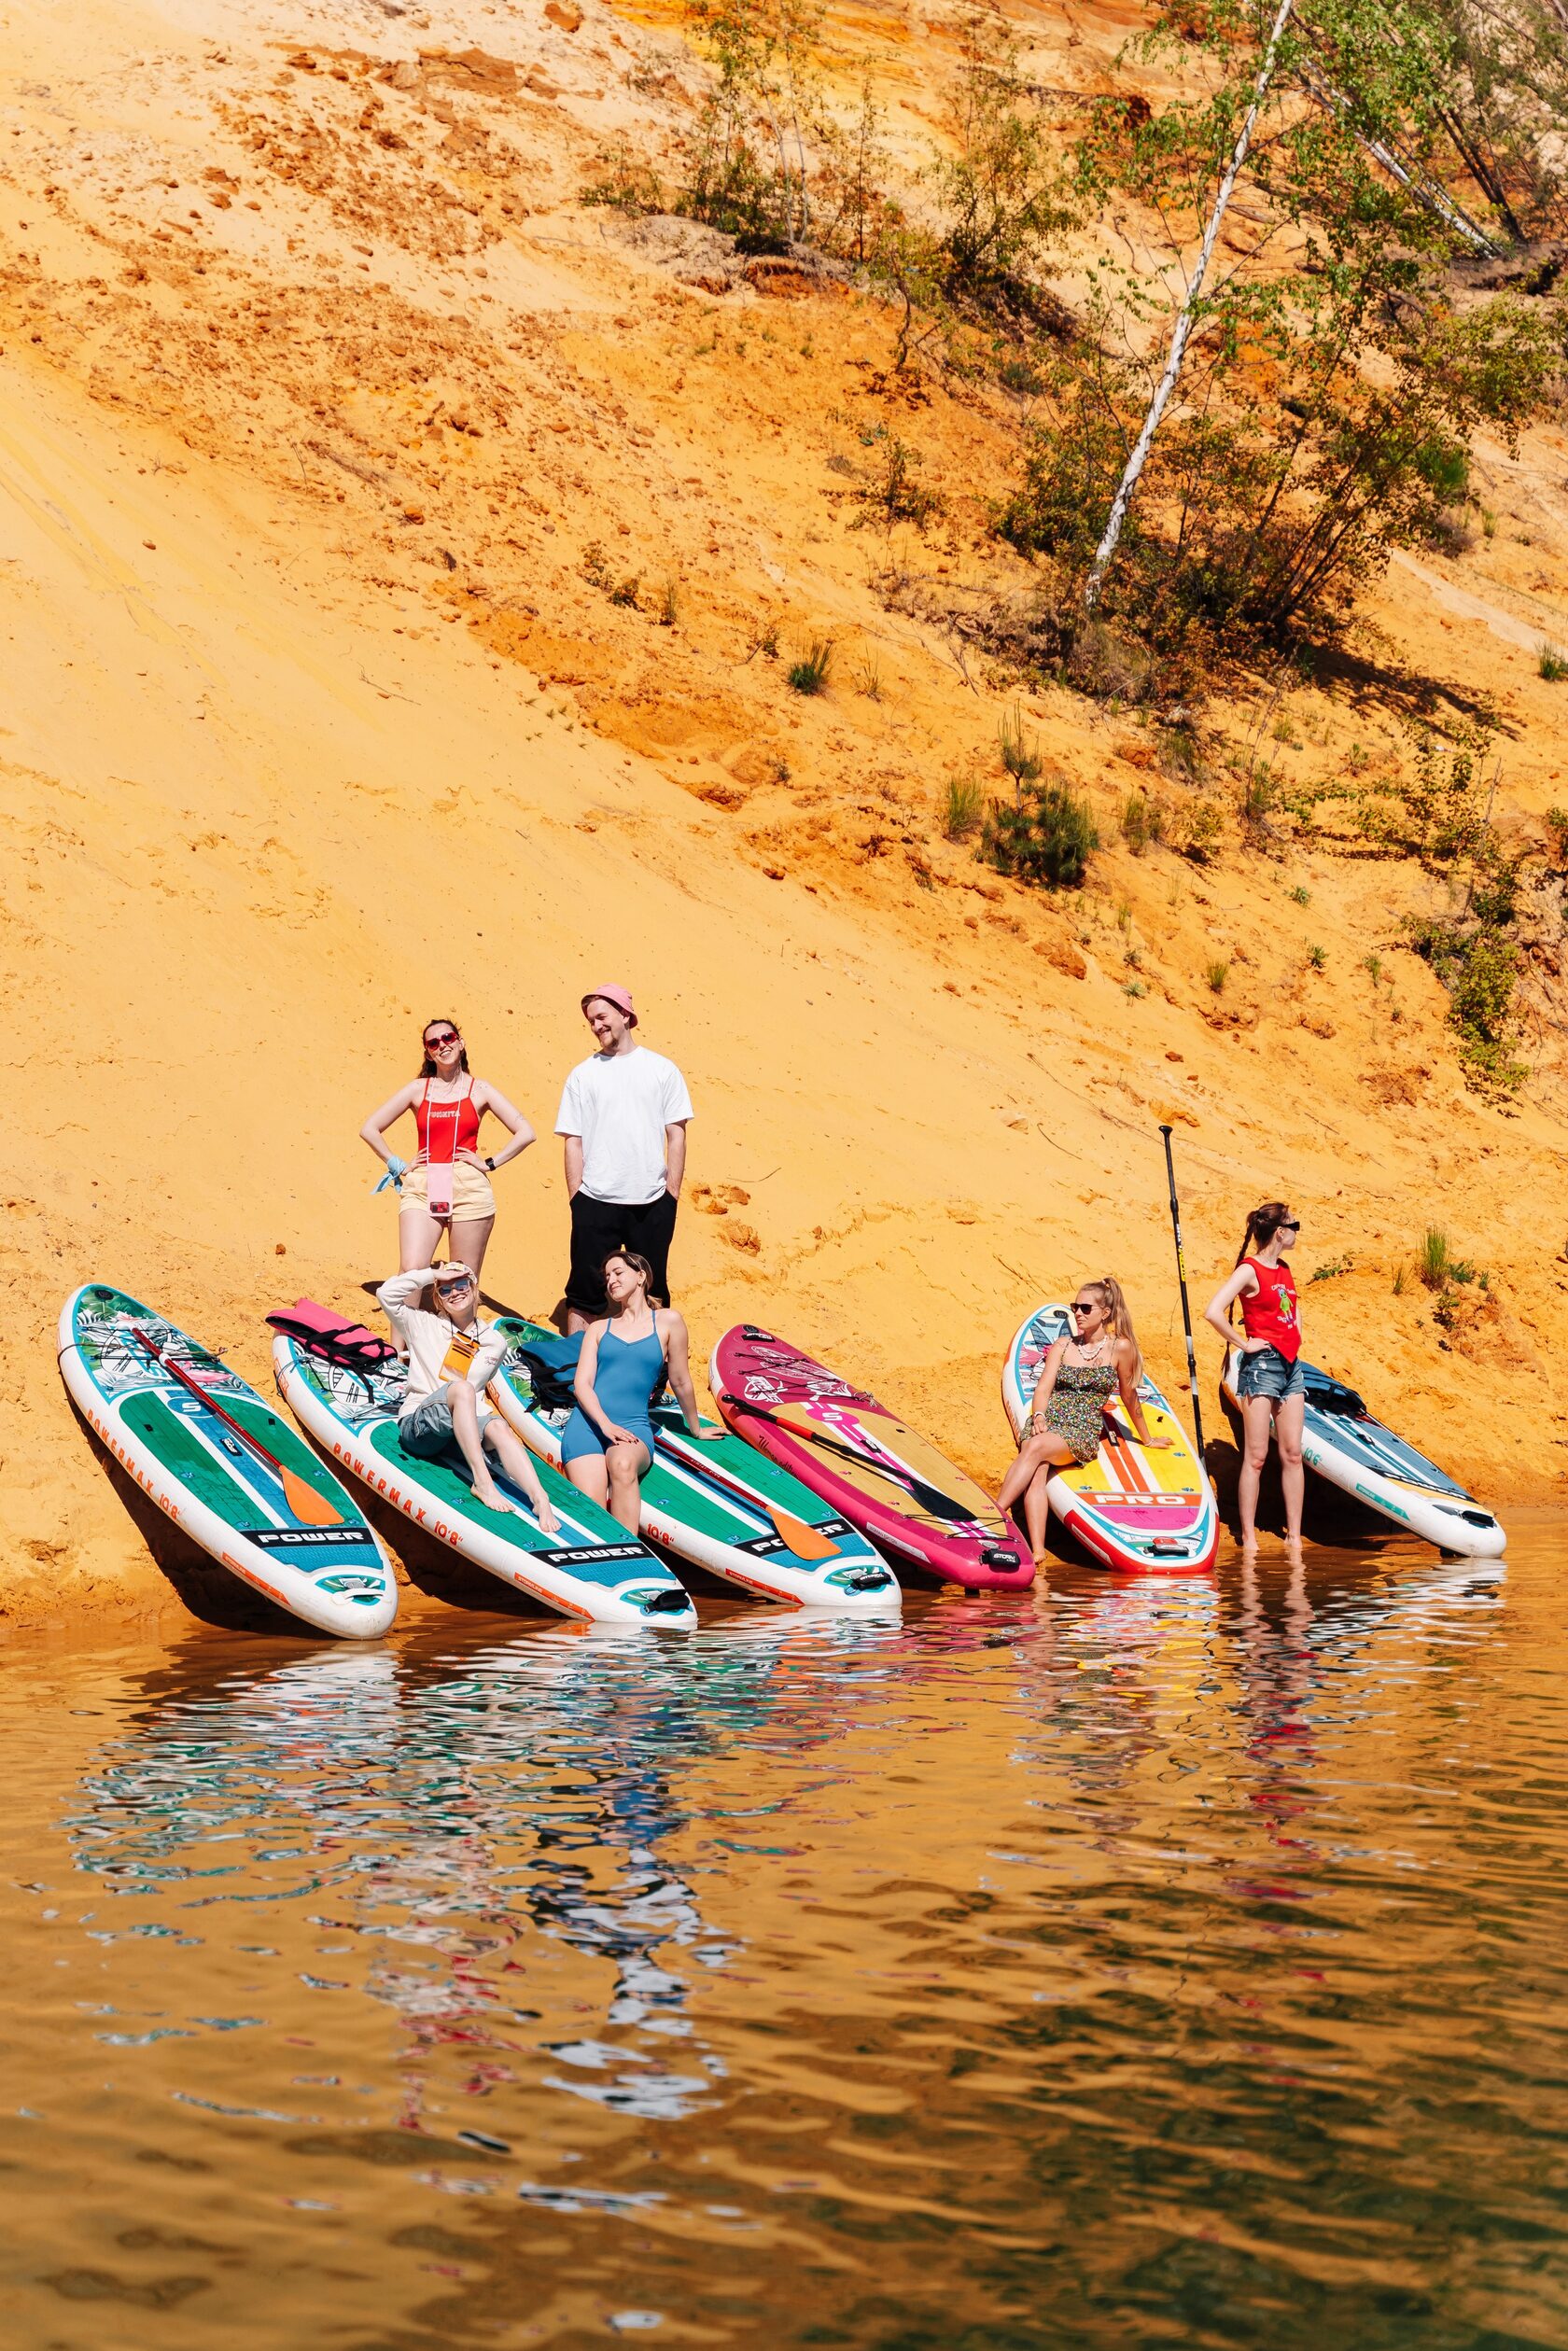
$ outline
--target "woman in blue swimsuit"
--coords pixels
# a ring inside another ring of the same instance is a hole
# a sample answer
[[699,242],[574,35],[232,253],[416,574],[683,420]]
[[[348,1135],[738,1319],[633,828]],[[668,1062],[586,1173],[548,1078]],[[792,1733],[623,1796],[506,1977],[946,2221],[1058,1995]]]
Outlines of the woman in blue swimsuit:
[[639,1522],[639,1483],[651,1465],[655,1439],[651,1419],[651,1400],[667,1377],[693,1438],[721,1439],[723,1427],[701,1421],[690,1374],[686,1326],[679,1311],[651,1304],[651,1266],[640,1254],[618,1250],[605,1258],[601,1275],[609,1310],[608,1318],[590,1323],[583,1336],[574,1385],[577,1403],[562,1435],[562,1466],[572,1483],[635,1533]]

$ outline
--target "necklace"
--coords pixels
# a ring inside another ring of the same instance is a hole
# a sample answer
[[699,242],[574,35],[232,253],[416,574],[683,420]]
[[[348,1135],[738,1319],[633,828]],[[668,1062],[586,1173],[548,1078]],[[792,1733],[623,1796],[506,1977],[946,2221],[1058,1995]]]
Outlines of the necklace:
[[1106,1361],[1111,1342],[1110,1333],[1106,1333],[1095,1343],[1093,1352],[1080,1341],[1074,1341],[1079,1355],[1081,1367],[1096,1367]]

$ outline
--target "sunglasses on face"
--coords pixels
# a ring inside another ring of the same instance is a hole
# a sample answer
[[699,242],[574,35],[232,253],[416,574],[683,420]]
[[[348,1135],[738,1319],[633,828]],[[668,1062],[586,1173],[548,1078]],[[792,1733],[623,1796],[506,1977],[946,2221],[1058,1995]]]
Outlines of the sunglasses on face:
[[474,1287],[472,1274],[458,1278],[436,1285],[438,1295],[444,1298],[457,1295]]
[[1301,1220],[1284,1219],[1277,1229],[1297,1232],[1301,1229]]
[[1069,1310],[1075,1316],[1085,1316],[1097,1310],[1094,1303],[1074,1302]]
[[460,1039],[456,1031],[448,1031],[433,1037],[427,1036],[424,1041],[427,1050],[431,1051],[442,1049],[460,1043]]

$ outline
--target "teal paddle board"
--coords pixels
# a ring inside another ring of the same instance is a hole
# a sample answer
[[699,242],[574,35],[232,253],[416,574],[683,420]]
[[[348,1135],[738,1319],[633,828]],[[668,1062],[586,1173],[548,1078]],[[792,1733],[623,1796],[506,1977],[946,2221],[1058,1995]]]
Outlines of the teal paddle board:
[[243,1378],[165,1318],[110,1285],[91,1283],[78,1289],[64,1302],[58,1332],[60,1367],[70,1394],[101,1440],[165,1514],[227,1570],[309,1625],[342,1637],[370,1640],[386,1632],[397,1616],[397,1588],[392,1563],[349,1493],[298,1434]]

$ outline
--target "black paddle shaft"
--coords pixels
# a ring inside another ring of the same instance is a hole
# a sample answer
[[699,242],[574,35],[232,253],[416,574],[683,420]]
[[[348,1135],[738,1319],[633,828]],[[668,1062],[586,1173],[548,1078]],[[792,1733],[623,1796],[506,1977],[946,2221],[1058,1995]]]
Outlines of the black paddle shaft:
[[1175,1245],[1181,1301],[1183,1322],[1196,1445],[1200,1465],[1205,1461],[1197,1373],[1185,1270],[1184,1256],[1171,1146],[1172,1127],[1162,1123],[1159,1129],[1163,1138],[1168,1176],[1169,1205]]

